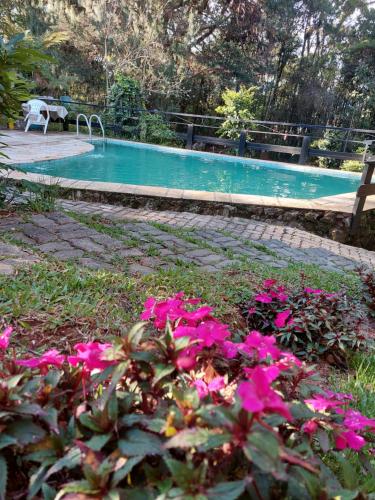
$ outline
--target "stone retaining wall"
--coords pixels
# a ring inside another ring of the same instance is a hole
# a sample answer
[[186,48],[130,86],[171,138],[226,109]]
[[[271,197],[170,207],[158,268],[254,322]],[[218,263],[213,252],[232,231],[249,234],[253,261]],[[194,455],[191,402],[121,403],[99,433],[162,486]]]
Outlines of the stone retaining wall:
[[375,211],[363,213],[361,227],[356,237],[350,237],[349,233],[351,214],[329,211],[274,207],[266,207],[253,205],[227,204],[216,202],[144,196],[109,192],[67,189],[61,188],[61,196],[70,199],[106,203],[135,208],[144,208],[152,210],[160,210],[183,211],[209,215],[221,215],[227,217],[239,217],[258,220],[305,229],[321,236],[327,237],[339,242],[348,243],[375,251]]

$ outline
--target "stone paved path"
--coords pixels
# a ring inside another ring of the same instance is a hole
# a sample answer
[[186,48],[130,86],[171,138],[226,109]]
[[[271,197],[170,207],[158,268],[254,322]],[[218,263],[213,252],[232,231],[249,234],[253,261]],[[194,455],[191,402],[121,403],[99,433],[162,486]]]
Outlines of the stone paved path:
[[209,272],[214,272],[225,268],[236,267],[247,261],[263,263],[272,267],[287,267],[291,261],[313,263],[329,270],[343,272],[354,269],[360,264],[375,268],[375,253],[337,243],[297,229],[262,223],[246,219],[199,215],[185,212],[161,212],[133,209],[115,206],[62,200],[58,203],[64,209],[83,215],[97,215],[110,224],[93,226],[82,223],[62,212],[23,216],[13,216],[0,219],[0,273],[11,274],[16,267],[35,262],[44,255],[63,261],[73,260],[81,265],[97,269],[109,269],[134,274],[148,274],[160,269],[167,269],[179,266],[193,266]]

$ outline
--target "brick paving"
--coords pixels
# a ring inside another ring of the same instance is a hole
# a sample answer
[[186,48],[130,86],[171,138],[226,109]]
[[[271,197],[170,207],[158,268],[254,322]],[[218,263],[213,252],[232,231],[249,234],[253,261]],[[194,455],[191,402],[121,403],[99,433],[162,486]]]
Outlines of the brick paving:
[[129,274],[148,274],[181,266],[193,266],[209,273],[232,267],[237,267],[247,262],[258,262],[273,267],[287,267],[290,262],[312,263],[331,271],[344,272],[352,270],[361,264],[375,269],[375,253],[335,242],[298,229],[245,219],[202,215],[192,213],[166,211],[162,212],[90,203],[59,200],[60,208],[84,215],[95,215],[111,222],[104,233],[60,211],[43,214],[5,217],[0,220],[0,273],[12,274],[16,268],[36,262],[45,256],[62,261],[73,261],[83,266],[95,269],[106,269]]

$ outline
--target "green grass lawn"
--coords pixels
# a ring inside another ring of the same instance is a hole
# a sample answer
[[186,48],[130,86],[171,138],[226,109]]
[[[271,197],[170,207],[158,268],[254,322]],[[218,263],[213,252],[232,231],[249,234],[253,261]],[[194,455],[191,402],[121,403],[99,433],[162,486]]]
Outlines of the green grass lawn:
[[70,343],[92,339],[103,340],[103,337],[117,334],[138,320],[144,302],[148,296],[167,297],[184,290],[188,296],[201,297],[203,301],[215,307],[216,314],[234,327],[241,321],[236,305],[242,300],[248,298],[259,283],[265,278],[275,278],[288,285],[296,285],[304,272],[306,286],[323,288],[329,291],[339,290],[345,285],[353,296],[359,293],[359,280],[350,274],[344,277],[335,273],[323,271],[315,266],[291,264],[286,269],[277,269],[261,264],[243,264],[241,268],[214,273],[204,273],[192,267],[180,266],[173,270],[159,272],[141,277],[128,276],[124,273],[115,273],[107,271],[95,271],[80,267],[72,263],[58,263],[50,259],[27,270],[22,270],[14,277],[0,276],[0,284],[2,291],[0,299],[0,315],[6,321],[16,321],[23,333],[22,337],[27,345],[27,333],[35,340],[37,346],[48,347],[45,342],[56,347],[64,347]]

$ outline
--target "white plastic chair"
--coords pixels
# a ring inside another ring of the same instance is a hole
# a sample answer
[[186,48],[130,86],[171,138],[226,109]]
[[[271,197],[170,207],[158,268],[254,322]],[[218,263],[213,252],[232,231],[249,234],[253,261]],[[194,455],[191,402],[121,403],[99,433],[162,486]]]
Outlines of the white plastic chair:
[[[47,129],[50,118],[49,109],[48,111],[48,106],[44,101],[37,99],[32,99],[27,102],[28,109],[28,113],[25,118],[27,122],[25,129],[26,133],[31,125],[38,125],[44,127],[44,134],[46,134]],[[42,114],[42,110],[46,111],[47,117]]]

